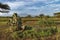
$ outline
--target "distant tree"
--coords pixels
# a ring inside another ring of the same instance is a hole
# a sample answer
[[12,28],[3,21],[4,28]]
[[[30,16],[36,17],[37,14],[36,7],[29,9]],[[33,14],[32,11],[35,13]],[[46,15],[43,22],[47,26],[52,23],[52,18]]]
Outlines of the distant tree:
[[56,12],[58,13],[54,13],[54,15],[60,15],[60,12]]
[[40,16],[36,16],[34,17],[38,17]]
[[26,17],[33,17],[31,15],[27,15]]
[[44,14],[40,14],[39,17],[42,17],[40,18],[44,17]]
[[48,15],[45,17],[50,18],[50,16]]
[[60,12],[56,12],[58,13],[54,13],[54,16],[60,18]]
[[4,4],[0,3],[0,10],[1,8],[0,12],[4,13],[8,13],[10,9],[10,7],[6,4]]
[[39,16],[44,16],[44,14],[40,14]]

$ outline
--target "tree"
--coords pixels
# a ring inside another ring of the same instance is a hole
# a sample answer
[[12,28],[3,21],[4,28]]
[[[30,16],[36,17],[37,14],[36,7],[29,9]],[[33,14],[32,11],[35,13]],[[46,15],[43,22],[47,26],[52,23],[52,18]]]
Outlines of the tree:
[[40,16],[35,16],[37,18]]
[[54,13],[55,16],[60,15],[60,12],[56,12],[58,13]]
[[33,17],[31,15],[27,15],[26,17]]
[[0,12],[3,13],[8,13],[10,9],[10,7],[6,4],[4,4],[0,3],[0,10],[1,8]]
[[55,14],[54,12],[54,17],[59,18],[60,18],[60,12],[56,12]]
[[39,17],[43,18],[45,15],[44,14],[40,14]]
[[48,16],[47,14],[46,18],[50,18],[49,14]]

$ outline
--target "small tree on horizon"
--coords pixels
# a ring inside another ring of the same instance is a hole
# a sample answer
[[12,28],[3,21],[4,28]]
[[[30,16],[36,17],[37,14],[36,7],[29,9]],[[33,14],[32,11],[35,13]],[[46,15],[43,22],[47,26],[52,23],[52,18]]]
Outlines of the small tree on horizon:
[[26,17],[33,17],[31,15],[27,15]]
[[1,8],[0,12],[3,13],[8,13],[10,9],[10,7],[6,4],[4,4],[0,3],[0,10]]
[[39,17],[42,18],[46,15],[43,14],[40,14]]

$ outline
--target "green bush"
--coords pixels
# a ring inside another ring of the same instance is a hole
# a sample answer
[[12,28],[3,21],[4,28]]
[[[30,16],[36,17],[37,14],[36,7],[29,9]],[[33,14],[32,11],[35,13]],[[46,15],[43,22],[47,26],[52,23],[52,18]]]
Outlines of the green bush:
[[[22,39],[26,38],[37,39],[41,37],[47,37],[56,33],[57,33],[57,28],[55,27],[43,28],[45,29],[40,28],[36,30],[36,28],[32,27],[26,26],[24,31],[19,31],[21,30],[17,31],[14,31],[9,35],[14,39],[18,38],[19,40],[19,38]],[[14,30],[15,30],[15,29],[14,28]]]

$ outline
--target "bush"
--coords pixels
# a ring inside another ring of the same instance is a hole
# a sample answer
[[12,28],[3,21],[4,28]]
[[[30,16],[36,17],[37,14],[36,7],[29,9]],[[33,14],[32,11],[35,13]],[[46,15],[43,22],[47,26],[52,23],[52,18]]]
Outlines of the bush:
[[[36,40],[34,39],[38,40],[36,39],[43,37],[47,37],[56,33],[57,32],[57,28],[55,27],[43,28],[45,29],[40,28],[36,30],[36,28],[32,27],[26,26],[24,31],[19,31],[21,30],[18,31],[13,31],[13,32],[9,34],[13,39],[13,40],[20,39],[27,39],[28,38]],[[13,29],[15,30],[15,28]],[[9,33],[9,32],[8,31],[8,33]]]

